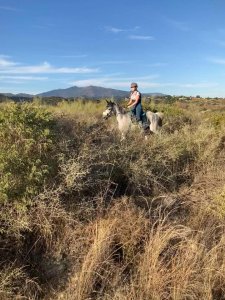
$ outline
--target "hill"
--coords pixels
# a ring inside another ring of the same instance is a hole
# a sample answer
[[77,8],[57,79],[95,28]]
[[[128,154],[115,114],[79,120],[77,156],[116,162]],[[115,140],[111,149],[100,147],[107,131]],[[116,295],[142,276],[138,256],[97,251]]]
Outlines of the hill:
[[[107,88],[96,86],[92,86],[82,87],[75,86],[64,89],[57,89],[41,93],[34,95],[23,93],[16,94],[8,93],[1,94],[1,96],[5,96],[11,98],[31,98],[35,96],[46,97],[51,97],[72,98],[82,97],[94,99],[97,98],[112,98],[110,97],[121,98],[128,97],[129,93],[129,91],[118,90],[118,89]],[[142,95],[147,96],[165,96],[164,94],[160,93],[145,93]]]
[[126,97],[128,94],[128,92],[109,88],[105,88],[96,86],[92,86],[82,87],[73,86],[65,89],[58,89],[38,94],[38,96],[47,97],[53,97],[53,96],[66,98],[77,97],[100,98],[109,97]]
[[[97,86],[93,86],[81,87],[74,86],[64,89],[58,89],[38,94],[38,96],[47,97],[54,97],[52,96],[59,97],[67,98],[76,97],[99,98],[108,98],[112,97],[119,98],[126,97],[129,95],[129,91],[126,91],[108,88],[101,87]],[[142,95],[149,96],[164,96],[164,94],[160,93],[146,93]]]

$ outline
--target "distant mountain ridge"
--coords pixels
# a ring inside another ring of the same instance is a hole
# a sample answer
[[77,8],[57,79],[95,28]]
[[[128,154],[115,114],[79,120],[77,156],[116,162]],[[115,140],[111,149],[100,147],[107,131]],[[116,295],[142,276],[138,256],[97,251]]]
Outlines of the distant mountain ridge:
[[0,95],[3,95],[10,98],[11,97],[16,97],[21,98],[19,97],[24,98],[33,98],[34,96],[34,95],[23,93],[14,94],[12,93],[0,93]]
[[80,87],[74,86],[69,88],[63,89],[58,89],[39,94],[38,95],[38,96],[47,97],[51,97],[53,96],[66,98],[77,97],[99,98],[118,97],[126,97],[128,94],[128,92],[120,90],[95,86]]
[[[93,86],[81,87],[74,86],[69,88],[61,89],[57,89],[33,95],[22,93],[18,94],[6,93],[2,94],[8,97],[29,98],[31,98],[35,96],[46,97],[51,97],[72,98],[82,97],[89,98],[112,98],[110,97],[121,98],[128,97],[129,95],[129,91],[125,91],[116,89],[106,88],[97,86]],[[143,93],[144,96],[165,96],[164,94],[160,93]]]

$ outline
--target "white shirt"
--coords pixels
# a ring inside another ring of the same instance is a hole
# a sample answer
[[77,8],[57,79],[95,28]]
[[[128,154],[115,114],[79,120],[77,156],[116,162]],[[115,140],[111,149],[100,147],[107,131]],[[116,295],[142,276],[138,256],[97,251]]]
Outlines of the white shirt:
[[131,93],[130,98],[130,99],[135,101],[137,96],[140,96],[140,92],[139,91],[135,91]]

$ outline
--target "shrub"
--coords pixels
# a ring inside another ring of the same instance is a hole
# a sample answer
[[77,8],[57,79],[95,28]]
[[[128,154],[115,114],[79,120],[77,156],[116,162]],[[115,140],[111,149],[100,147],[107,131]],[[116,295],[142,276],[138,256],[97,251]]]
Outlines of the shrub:
[[56,123],[52,114],[48,112],[43,108],[34,104],[21,104],[9,103],[1,106],[0,117],[0,195],[1,211],[0,215],[1,233],[19,234],[20,230],[28,228],[27,209],[35,203],[35,196],[45,188],[57,174],[57,167],[58,163],[57,154],[57,147]]
[[[145,103],[152,109],[164,112],[165,117],[163,130],[157,135],[152,135],[146,140],[136,132],[132,132],[121,144],[114,117],[104,123],[100,115],[105,106],[103,102],[75,101],[71,103],[63,102],[53,106],[41,106],[36,102],[32,104],[4,104],[0,113],[0,145],[2,152],[0,157],[1,195],[2,204],[0,216],[1,229],[0,246],[1,267],[3,271],[0,277],[0,297],[35,299],[132,299],[222,299],[225,295],[224,220],[225,222],[224,191],[218,193],[224,185],[224,148],[223,117],[213,126],[215,115],[210,112],[202,113],[197,109],[182,107],[176,103],[170,105],[162,103],[156,105]],[[26,282],[34,283],[26,287]]]
[[53,129],[55,125],[52,115],[44,110],[43,108],[28,104],[19,104],[12,103],[3,106],[0,112],[0,146],[1,150],[0,159],[0,198],[2,204],[10,203],[23,210],[29,204],[31,204],[31,198],[37,194],[46,182],[46,180],[54,171],[55,164],[54,149],[54,144],[55,134]]

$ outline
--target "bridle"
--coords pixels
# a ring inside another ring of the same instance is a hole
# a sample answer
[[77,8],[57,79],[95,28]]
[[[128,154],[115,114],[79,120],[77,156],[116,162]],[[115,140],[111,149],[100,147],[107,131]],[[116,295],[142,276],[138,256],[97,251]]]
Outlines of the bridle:
[[121,112],[115,109],[114,104],[115,106],[115,103],[112,103],[108,104],[108,105],[106,109],[107,113],[103,118],[106,120],[114,114],[117,115],[123,115],[123,112]]
[[104,117],[105,121],[106,120],[113,115],[113,107],[112,106],[107,108],[108,112],[107,113]]

